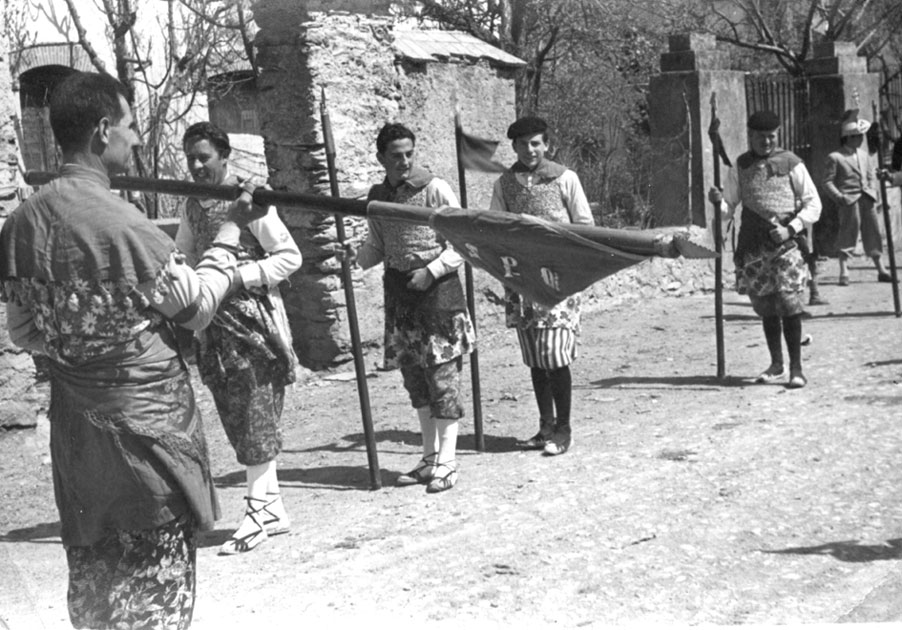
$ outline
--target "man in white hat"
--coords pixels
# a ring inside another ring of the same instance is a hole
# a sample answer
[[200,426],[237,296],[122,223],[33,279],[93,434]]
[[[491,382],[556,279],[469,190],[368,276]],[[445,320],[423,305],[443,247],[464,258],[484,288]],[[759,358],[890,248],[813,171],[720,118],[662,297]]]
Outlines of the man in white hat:
[[858,118],[858,110],[850,110],[845,116],[841,126],[841,148],[829,154],[822,183],[825,194],[835,203],[838,212],[839,226],[836,243],[839,261],[839,286],[849,285],[848,262],[855,249],[860,231],[865,253],[872,259],[877,270],[879,282],[892,282],[891,276],[882,263],[882,243],[875,203],[878,199],[876,187],[876,174],[870,163],[869,156],[864,145],[865,134],[870,126],[869,121]]

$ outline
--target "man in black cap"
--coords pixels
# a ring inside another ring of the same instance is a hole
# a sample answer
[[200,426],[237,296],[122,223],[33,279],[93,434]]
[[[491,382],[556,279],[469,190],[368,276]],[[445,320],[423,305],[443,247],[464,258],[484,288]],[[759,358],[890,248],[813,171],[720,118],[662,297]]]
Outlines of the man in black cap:
[[789,357],[789,388],[800,388],[808,384],[801,366],[802,322],[803,306],[801,296],[809,272],[795,237],[820,218],[821,203],[812,180],[804,164],[797,155],[777,147],[777,131],[780,125],[779,117],[771,111],[758,111],[748,119],[748,139],[750,150],[740,156],[726,178],[723,193],[713,187],[708,194],[714,204],[726,203],[721,212],[725,218],[731,217],[736,207],[742,203],[741,226],[734,256],[738,292],[748,294],[755,312],[762,317],[764,331],[771,359],[770,366],[755,379],[759,383],[782,381],[786,376],[782,348],[781,334],[785,338]]
[[[572,390],[570,365],[577,355],[577,340],[580,318],[580,297],[578,293],[551,307],[536,303],[506,288],[505,295],[507,325],[516,329],[524,363],[530,367],[532,382],[539,410],[539,433],[519,444],[524,448],[544,450],[545,455],[559,455],[565,453],[572,444],[570,417]],[[519,119],[510,126],[507,133],[518,159],[512,167],[503,173],[494,186],[491,210],[528,214],[556,222],[591,224],[595,222],[576,172],[545,158],[548,148],[548,126],[542,118],[530,116]]]

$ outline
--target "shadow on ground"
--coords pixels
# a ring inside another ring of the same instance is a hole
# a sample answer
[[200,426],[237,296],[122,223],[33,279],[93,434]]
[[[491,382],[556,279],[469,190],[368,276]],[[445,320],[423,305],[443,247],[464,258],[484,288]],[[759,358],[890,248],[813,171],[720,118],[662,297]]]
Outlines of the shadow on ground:
[[638,386],[635,388],[659,389],[663,388],[698,389],[708,390],[726,387],[744,387],[750,384],[749,379],[731,376],[719,379],[715,376],[618,376],[609,378],[590,381],[586,387],[574,387],[574,389],[602,389],[629,386]]
[[59,538],[61,534],[61,525],[59,521],[42,523],[29,527],[11,530],[4,534],[0,535],[0,542],[41,542],[59,544],[60,542]]
[[795,547],[777,550],[760,550],[764,553],[783,555],[787,554],[796,555],[828,555],[840,561],[847,562],[870,562],[902,559],[902,539],[889,539],[882,543],[876,544],[863,544],[858,541],[841,541],[806,547]]

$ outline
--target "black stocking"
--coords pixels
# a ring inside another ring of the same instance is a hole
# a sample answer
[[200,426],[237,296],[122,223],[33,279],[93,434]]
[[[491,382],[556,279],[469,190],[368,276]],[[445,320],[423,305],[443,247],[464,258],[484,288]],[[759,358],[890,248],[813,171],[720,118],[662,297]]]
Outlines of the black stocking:
[[552,386],[551,373],[545,369],[532,367],[531,370],[531,375],[533,387],[540,415],[540,422],[549,424],[553,423],[554,417],[554,405],[555,399]]
[[779,366],[783,366],[782,340],[781,338],[782,326],[780,317],[763,317],[763,326],[768,348],[771,358],[771,365]]
[[783,334],[786,341],[789,357],[791,371],[801,371],[801,350],[802,324],[800,315],[782,318],[783,330]]
[[557,413],[557,425],[569,425],[570,418],[572,391],[572,379],[569,365],[549,372],[551,383],[551,388]]

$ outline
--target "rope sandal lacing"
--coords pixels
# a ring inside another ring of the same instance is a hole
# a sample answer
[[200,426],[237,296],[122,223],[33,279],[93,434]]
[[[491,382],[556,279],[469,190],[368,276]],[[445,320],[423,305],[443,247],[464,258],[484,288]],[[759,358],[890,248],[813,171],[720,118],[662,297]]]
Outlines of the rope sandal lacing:
[[433,453],[424,456],[413,470],[407,473],[399,475],[396,481],[396,485],[405,486],[419,484],[427,484],[434,478],[435,458],[438,453]]
[[[450,462],[437,464],[433,477],[426,489],[426,493],[439,493],[451,489],[457,483],[459,475],[456,466],[456,460],[451,460]],[[439,473],[443,468],[446,472],[442,476]]]
[[[248,533],[241,536],[232,535],[220,548],[219,555],[234,555],[251,551],[265,541],[268,537],[264,524],[264,517],[269,504],[263,499],[258,499],[250,497],[244,497],[247,505],[243,525],[249,520],[257,527]],[[257,509],[252,507],[252,502],[259,502],[263,504]]]
[[284,512],[284,506],[282,509],[284,516],[275,512],[270,509],[274,504],[281,501],[281,494],[278,492],[267,492],[267,497],[276,497],[269,500],[260,510],[264,515],[263,525],[268,535],[271,536],[283,534],[289,532],[291,527],[291,520]]

